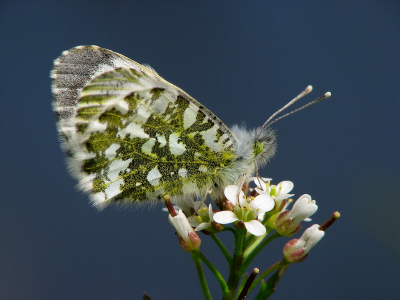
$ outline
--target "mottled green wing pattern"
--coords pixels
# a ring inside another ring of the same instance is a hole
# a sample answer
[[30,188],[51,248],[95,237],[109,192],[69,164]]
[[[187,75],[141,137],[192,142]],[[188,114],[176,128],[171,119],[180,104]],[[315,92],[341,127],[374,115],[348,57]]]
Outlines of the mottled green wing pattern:
[[178,196],[203,195],[209,190],[221,184],[224,170],[236,160],[234,148],[235,138],[230,131],[219,119],[190,96],[152,72],[128,68],[117,68],[96,77],[83,88],[78,102],[75,120],[76,131],[72,148],[72,169],[76,170],[81,181],[80,186],[91,193],[93,202],[99,206],[104,206],[111,202],[139,202],[159,199],[165,195]]

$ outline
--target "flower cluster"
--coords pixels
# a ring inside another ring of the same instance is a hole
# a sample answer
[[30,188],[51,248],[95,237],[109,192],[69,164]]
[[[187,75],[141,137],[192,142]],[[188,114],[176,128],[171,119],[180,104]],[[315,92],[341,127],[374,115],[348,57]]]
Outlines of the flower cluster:
[[275,202],[269,193],[257,189],[258,196],[252,197],[245,196],[240,187],[234,185],[230,185],[225,188],[224,193],[226,198],[234,207],[232,211],[228,210],[215,213],[213,217],[216,222],[220,224],[227,224],[242,221],[248,232],[256,236],[260,236],[266,234],[266,228],[261,222],[265,213],[272,210],[275,206]]
[[[318,209],[316,202],[309,194],[303,194],[293,203],[291,192],[294,186],[291,181],[283,181],[276,185],[271,184],[271,179],[267,178],[256,177],[252,179],[255,184],[254,188],[249,188],[249,183],[243,186],[229,185],[224,190],[224,199],[217,199],[216,204],[219,210],[213,208],[212,204],[205,205],[203,201],[196,201],[192,200],[182,204],[177,213],[171,203],[167,201],[167,206],[170,213],[169,221],[176,229],[180,244],[184,251],[191,252],[199,274],[203,274],[201,262],[208,266],[219,282],[225,299],[232,299],[237,290],[230,290],[227,286],[237,285],[249,265],[256,255],[270,242],[276,238],[284,236],[289,237],[297,233],[301,228],[301,222],[310,218]],[[306,229],[301,237],[287,242],[283,249],[284,258],[279,262],[274,264],[259,275],[258,279],[254,280],[259,272],[254,271],[241,291],[241,295],[247,295],[256,284],[266,285],[267,283],[271,286],[261,288],[257,299],[267,299],[266,291],[273,290],[289,264],[304,261],[312,247],[324,236],[326,229],[341,215],[336,212],[333,216],[321,225],[315,224]],[[225,282],[221,275],[200,251],[201,241],[197,232],[211,235],[224,255],[229,265],[230,270],[229,281]],[[234,233],[235,241],[235,250],[232,256],[216,235],[222,231],[230,231]],[[262,280],[274,270],[280,270],[273,280],[262,284]],[[202,292],[207,293],[205,285]],[[205,282],[205,278],[200,278],[201,282]],[[231,223],[235,226],[226,226]]]
[[[186,215],[180,210],[176,217],[170,217],[170,221],[177,230],[178,234],[182,236],[181,232],[186,230],[185,236],[189,231],[188,226],[196,231],[202,231],[209,234],[216,233],[222,230],[224,225],[232,223],[236,224],[243,225],[249,233],[255,236],[264,236],[267,232],[267,228],[276,230],[280,235],[291,236],[298,232],[301,228],[301,221],[306,220],[317,211],[318,207],[315,200],[312,200],[310,195],[306,194],[302,195],[294,204],[291,210],[287,209],[289,203],[288,199],[295,194],[289,194],[295,185],[290,181],[283,181],[276,185],[271,185],[269,178],[254,177],[252,179],[256,186],[249,195],[245,195],[241,187],[234,185],[227,186],[224,191],[225,199],[222,201],[229,202],[222,205],[228,209],[217,211],[213,209],[211,204],[207,207],[202,201],[194,201],[185,203],[190,206],[184,210],[196,212],[187,218],[187,223],[180,220]],[[269,213],[269,222],[265,222],[266,213]]]

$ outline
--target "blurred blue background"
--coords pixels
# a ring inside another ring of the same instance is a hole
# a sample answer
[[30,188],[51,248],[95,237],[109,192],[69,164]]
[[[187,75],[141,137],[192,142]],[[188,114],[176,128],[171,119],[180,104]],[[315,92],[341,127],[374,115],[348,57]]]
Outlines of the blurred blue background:
[[[181,250],[161,205],[151,209],[125,210],[109,208],[100,213],[91,207],[86,196],[75,189],[75,182],[66,171],[63,154],[60,149],[51,107],[50,74],[53,61],[65,50],[78,45],[93,44],[116,51],[141,63],[148,63],[166,79],[183,89],[215,113],[228,125],[244,121],[250,127],[259,126],[273,113],[309,84],[314,85],[314,92],[302,101],[307,102],[327,91],[332,91],[332,98],[276,123],[274,127],[278,130],[278,154],[261,173],[276,184],[283,180],[293,180],[296,197],[308,192],[318,202],[319,210],[313,217],[313,223],[321,223],[338,209],[343,216],[326,234],[323,240],[313,249],[305,262],[290,266],[272,299],[400,299],[399,271],[400,267],[400,227],[398,195],[400,172],[399,161],[400,1],[375,1],[196,1],[4,1],[0,2],[1,182],[0,235],[0,299],[140,299],[144,290],[154,299],[202,299],[201,292],[190,256]],[[282,258],[281,250],[287,239],[281,238],[251,265],[262,270]],[[210,239],[202,235],[202,251],[226,273],[224,259]],[[207,272],[214,299],[222,298],[218,286]],[[220,234],[229,243],[230,235]]]

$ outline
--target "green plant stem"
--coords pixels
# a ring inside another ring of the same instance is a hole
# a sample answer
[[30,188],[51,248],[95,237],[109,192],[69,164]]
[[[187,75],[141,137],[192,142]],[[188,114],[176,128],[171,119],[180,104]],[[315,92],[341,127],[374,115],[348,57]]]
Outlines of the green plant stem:
[[250,245],[254,242],[253,241],[256,237],[252,235],[250,235],[245,241],[243,248],[243,249],[247,249],[249,246]]
[[222,231],[231,231],[233,234],[235,238],[236,240],[238,236],[238,234],[237,230],[231,227],[225,226]]
[[229,252],[225,246],[217,236],[213,234],[211,236],[214,241],[220,249],[228,263],[230,266],[232,263],[232,258]]
[[246,270],[250,264],[251,262],[262,249],[269,243],[273,240],[281,236],[279,233],[275,233],[266,239],[261,243],[250,253],[248,255],[246,259],[238,271],[240,275],[241,276]]
[[228,281],[228,285],[229,293],[225,298],[225,294],[222,300],[231,300],[235,299],[235,297],[241,276],[241,275],[238,271],[242,263],[243,259],[243,246],[246,233],[247,232],[245,228],[238,230],[238,234],[235,243],[235,249],[232,263],[230,266]]
[[212,300],[212,299],[208,286],[203,269],[201,260],[197,255],[192,252],[191,255],[191,257],[195,264],[197,271],[200,283],[204,297],[205,300]]
[[195,256],[199,258],[211,271],[216,278],[220,285],[221,290],[224,296],[229,294],[229,289],[227,284],[224,279],[220,273],[208,259],[198,250],[193,250],[191,253],[192,256]]
[[[262,223],[262,224],[266,226],[267,232],[262,236],[258,236],[250,235],[246,240],[244,245],[244,249],[246,249],[245,254],[244,252],[244,257],[245,259],[248,254],[250,252],[275,228],[270,228],[267,226],[265,225],[267,224],[269,219],[274,213],[272,212],[267,212]],[[249,250],[247,250],[247,249],[250,245],[251,249]],[[252,241],[256,240],[255,241],[255,242]]]
[[291,264],[287,264],[283,266],[273,274],[265,284],[261,287],[260,291],[254,300],[267,300],[276,290],[277,285],[282,277],[289,266]]
[[250,288],[249,293],[267,276],[274,271],[278,269],[283,267],[285,265],[289,263],[287,261],[286,263],[283,259],[282,261],[279,261],[272,265],[257,277],[257,279],[255,279],[251,287]]
[[269,233],[267,232],[265,235],[256,237],[254,236],[250,236],[247,241],[246,239],[244,250],[245,249],[243,256],[244,260],[246,260],[246,259],[251,252],[262,242]]

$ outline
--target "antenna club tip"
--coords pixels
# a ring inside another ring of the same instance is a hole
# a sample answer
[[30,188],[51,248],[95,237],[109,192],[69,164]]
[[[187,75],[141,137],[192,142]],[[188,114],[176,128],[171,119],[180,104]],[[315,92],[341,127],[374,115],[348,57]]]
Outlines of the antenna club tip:
[[311,92],[313,89],[312,85],[308,85],[305,90],[307,93]]
[[331,97],[331,92],[326,92],[324,95],[325,98],[327,98]]

